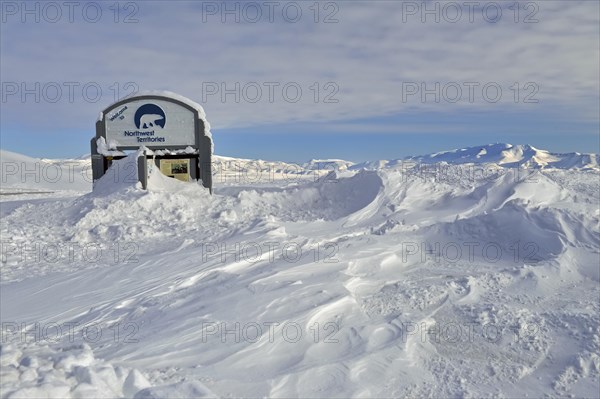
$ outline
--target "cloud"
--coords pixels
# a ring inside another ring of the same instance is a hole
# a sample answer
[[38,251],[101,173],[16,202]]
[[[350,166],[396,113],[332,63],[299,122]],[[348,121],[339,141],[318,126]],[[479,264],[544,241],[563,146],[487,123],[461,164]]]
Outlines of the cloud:
[[[533,107],[523,99],[534,92],[540,108],[550,105],[576,119],[598,121],[599,49],[598,2],[527,2],[538,7],[520,10],[517,23],[509,3],[503,3],[502,17],[495,23],[486,22],[481,8],[474,10],[472,24],[464,6],[462,17],[455,23],[447,22],[455,14],[440,14],[438,24],[431,15],[407,14],[406,3],[424,7],[422,2],[383,2],[332,2],[336,6],[325,10],[326,3],[319,3],[319,23],[315,23],[314,3],[301,1],[302,16],[297,23],[291,23],[276,12],[272,23],[266,19],[251,24],[242,13],[239,24],[228,14],[228,23],[221,23],[221,15],[203,14],[203,5],[212,4],[223,7],[222,2],[138,2],[137,23],[114,23],[108,3],[104,4],[105,18],[95,24],[79,19],[72,23],[22,23],[16,18],[2,24],[1,81],[34,84],[79,82],[74,101],[69,101],[65,92],[57,103],[49,103],[43,94],[39,104],[30,94],[23,103],[19,94],[3,99],[3,126],[47,127],[49,123],[56,128],[92,128],[97,112],[135,87],[141,89],[169,89],[202,103],[214,128],[231,128],[291,122],[338,121],[407,113],[444,112],[479,109],[496,109],[500,112]],[[477,82],[475,101],[448,102],[452,89],[457,85],[468,95],[467,82]],[[413,83],[431,90],[439,83],[439,102],[432,93],[422,101],[421,92],[403,99],[402,93]],[[499,103],[488,102],[480,90],[487,83],[497,84],[503,91]],[[82,90],[85,83],[96,83],[103,91],[97,103],[86,99]],[[523,19],[530,14],[540,22],[524,24]],[[331,13],[338,23],[323,23],[323,19]],[[440,2],[440,11],[452,3]],[[297,100],[298,87],[302,93]]]

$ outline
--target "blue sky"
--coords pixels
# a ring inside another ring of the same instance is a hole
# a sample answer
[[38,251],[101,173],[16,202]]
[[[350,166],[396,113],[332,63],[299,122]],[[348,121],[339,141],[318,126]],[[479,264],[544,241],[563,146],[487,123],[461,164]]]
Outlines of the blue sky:
[[35,156],[52,157],[78,156],[88,152],[98,112],[119,98],[136,90],[170,90],[202,103],[211,124],[217,154],[239,157],[302,161],[314,158],[341,158],[355,161],[393,158],[493,142],[525,143],[553,151],[600,152],[600,84],[599,1],[553,1],[521,2],[517,12],[513,1],[485,2],[470,10],[463,2],[419,2],[385,1],[353,2],[274,2],[269,6],[262,2],[201,2],[169,1],[119,2],[118,14],[112,2],[80,2],[72,9],[57,1],[58,8],[39,2],[2,2],[0,33],[0,78],[2,85],[0,120],[0,148]]

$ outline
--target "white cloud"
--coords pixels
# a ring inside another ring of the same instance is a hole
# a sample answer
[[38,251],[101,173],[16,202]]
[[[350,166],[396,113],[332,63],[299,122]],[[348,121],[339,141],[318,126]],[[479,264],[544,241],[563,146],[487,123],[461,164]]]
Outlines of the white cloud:
[[[45,126],[50,119],[55,126],[88,128],[92,126],[98,111],[114,99],[114,83],[134,82],[142,89],[169,89],[201,102],[208,81],[233,87],[236,81],[253,98],[253,81],[263,88],[262,99],[254,104],[242,97],[237,104],[231,94],[223,104],[217,95],[208,97],[204,105],[210,121],[216,128],[249,126],[292,121],[334,121],[435,110],[453,112],[464,109],[527,109],[533,105],[513,102],[512,84],[534,82],[539,88],[538,98],[543,106],[550,104],[556,109],[565,108],[576,119],[598,121],[599,47],[598,2],[538,2],[537,24],[513,23],[513,15],[507,8],[497,24],[487,23],[479,14],[471,24],[465,14],[458,23],[421,23],[418,16],[403,16],[409,20],[403,23],[402,2],[339,2],[334,24],[314,23],[310,3],[302,3],[303,17],[297,24],[287,23],[279,16],[274,23],[220,23],[217,16],[210,16],[208,24],[202,22],[201,5],[181,2],[139,2],[138,24],[117,24],[104,20],[99,23],[20,24],[10,20],[2,26],[2,44],[1,65],[3,82],[98,82],[104,91],[99,103],[88,103],[79,97],[73,104],[62,99],[56,104],[34,104],[31,96],[25,104],[13,96],[3,103],[3,124]],[[503,100],[496,104],[485,102],[479,90],[475,103],[450,104],[446,101],[421,103],[417,95],[403,103],[401,92],[405,82],[427,82],[429,88],[435,83],[497,82],[503,90]],[[283,84],[296,82],[303,90],[302,98],[297,104],[286,101],[281,90]],[[269,102],[266,82],[278,82],[273,103]],[[324,97],[336,88],[340,89],[333,97],[339,103],[323,103]],[[319,102],[314,102],[315,82],[319,85]],[[331,81],[337,86],[324,86]]]

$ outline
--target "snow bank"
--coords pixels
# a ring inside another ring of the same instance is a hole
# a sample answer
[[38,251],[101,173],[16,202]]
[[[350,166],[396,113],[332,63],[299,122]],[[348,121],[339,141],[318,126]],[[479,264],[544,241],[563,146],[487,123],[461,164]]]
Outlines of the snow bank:
[[361,171],[356,174],[352,173],[342,178],[343,174],[332,172],[318,181],[289,188],[280,191],[252,190],[239,193],[240,205],[246,213],[252,210],[274,215],[281,220],[312,220],[316,219],[329,220],[335,220],[352,214],[368,206],[377,196],[383,188],[382,180],[376,172],[368,171]]
[[[109,195],[119,192],[141,191],[142,187],[139,181],[138,170],[138,158],[154,152],[145,148],[141,148],[137,151],[131,153],[124,158],[118,160],[114,160],[103,176],[95,182],[94,192],[89,195],[101,197]],[[189,193],[193,191],[203,197],[205,197],[208,190],[202,187],[200,183],[190,183],[184,182],[165,176],[155,164],[153,159],[148,159],[147,163],[148,171],[147,190],[150,192],[163,192],[180,193],[184,192]]]
[[122,159],[114,160],[103,176],[94,183],[94,190],[91,196],[106,196],[117,192],[124,191],[141,190],[142,188],[138,175],[138,158],[145,154],[145,149],[141,149],[131,153]]

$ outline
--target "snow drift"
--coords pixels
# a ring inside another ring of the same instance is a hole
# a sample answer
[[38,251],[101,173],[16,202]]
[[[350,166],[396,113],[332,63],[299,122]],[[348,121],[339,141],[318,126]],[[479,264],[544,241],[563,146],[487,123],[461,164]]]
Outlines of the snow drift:
[[[431,167],[385,161],[379,167],[347,165],[334,172],[310,173],[315,163],[296,171],[294,182],[283,178],[285,165],[260,161],[259,166],[276,165],[278,173],[263,181],[226,181],[210,196],[199,185],[183,183],[152,173],[148,190],[141,190],[134,181],[108,185],[97,192],[57,197],[3,197],[1,310],[2,324],[11,327],[2,334],[2,397],[59,394],[75,397],[89,393],[133,397],[205,396],[336,397],[428,396],[440,397],[529,396],[595,396],[600,382],[600,345],[598,292],[600,244],[600,181],[596,155],[559,157],[528,146],[493,145],[426,156]],[[43,327],[75,325],[75,334],[54,334],[48,343]],[[35,345],[22,339],[21,329],[34,329],[41,325]],[[93,339],[83,333],[92,326],[104,333]],[[72,368],[61,368],[57,363],[72,356]],[[249,161],[228,159],[239,165]]]

